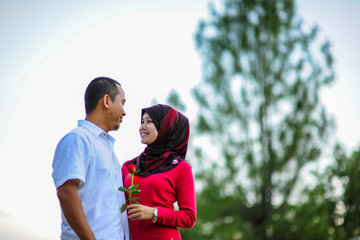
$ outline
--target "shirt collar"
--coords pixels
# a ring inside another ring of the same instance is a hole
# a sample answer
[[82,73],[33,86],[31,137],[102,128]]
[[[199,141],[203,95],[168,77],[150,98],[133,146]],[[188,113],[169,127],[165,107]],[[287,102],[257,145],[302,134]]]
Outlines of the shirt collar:
[[97,137],[98,136],[102,136],[110,140],[111,142],[115,142],[115,140],[112,136],[107,133],[102,129],[93,123],[89,121],[85,120],[79,120],[78,122],[78,126],[81,126],[87,128],[93,135]]

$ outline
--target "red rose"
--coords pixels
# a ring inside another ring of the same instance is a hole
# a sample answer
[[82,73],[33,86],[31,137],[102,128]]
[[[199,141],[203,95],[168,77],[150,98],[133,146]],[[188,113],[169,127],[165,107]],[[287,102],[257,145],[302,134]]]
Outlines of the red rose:
[[129,172],[132,173],[134,173],[136,170],[136,165],[134,164],[129,164],[127,167]]

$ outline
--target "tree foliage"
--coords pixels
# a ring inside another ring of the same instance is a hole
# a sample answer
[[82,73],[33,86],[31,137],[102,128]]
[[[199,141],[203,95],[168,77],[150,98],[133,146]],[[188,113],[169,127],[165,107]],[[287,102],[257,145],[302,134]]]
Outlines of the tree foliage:
[[[319,99],[319,91],[334,81],[333,61],[329,42],[318,43],[317,39],[318,29],[316,25],[307,31],[303,26],[302,19],[297,16],[294,2],[290,0],[223,0],[223,7],[210,6],[211,14],[210,20],[200,22],[195,36],[197,48],[203,60],[203,81],[194,89],[193,94],[199,106],[199,114],[195,131],[211,140],[208,146],[200,147],[195,151],[198,168],[196,178],[201,187],[201,192],[197,195],[198,203],[198,221],[189,239],[322,239],[314,237],[308,238],[299,236],[299,231],[307,231],[302,222],[298,222],[297,214],[303,214],[291,201],[298,182],[301,178],[301,171],[306,165],[319,159],[321,151],[331,130],[332,122]],[[331,211],[331,207],[321,204],[313,194],[313,201],[318,211]],[[191,232],[183,231],[184,238]],[[303,217],[311,218],[306,211]],[[304,200],[299,193],[299,201]],[[318,232],[324,234],[327,230]]]
[[350,239],[360,235],[360,185],[359,177],[360,175],[360,147],[356,150],[352,152],[350,156],[348,156],[339,144],[334,150],[335,162],[332,166],[329,167],[328,182],[334,182],[334,180],[338,180],[337,188],[343,189],[343,193],[337,198],[337,204],[334,209],[334,218],[336,237],[335,239]]

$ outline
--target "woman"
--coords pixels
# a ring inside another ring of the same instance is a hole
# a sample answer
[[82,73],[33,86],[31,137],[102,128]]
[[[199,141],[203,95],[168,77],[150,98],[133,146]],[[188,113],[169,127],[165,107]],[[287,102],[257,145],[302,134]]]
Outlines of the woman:
[[[144,151],[137,157],[123,164],[122,169],[124,186],[127,188],[131,185],[131,178],[127,167],[131,164],[136,164],[136,172],[134,177],[133,184],[139,184],[138,189],[142,191],[137,195],[139,204],[130,204],[127,208],[131,231],[132,240],[149,240],[153,239],[162,240],[177,240],[181,239],[178,227],[185,228],[190,228],[194,226],[196,219],[196,206],[194,184],[193,176],[190,164],[185,159],[187,150],[189,135],[189,123],[186,117],[171,107],[166,105],[159,104],[151,107],[142,109],[142,118],[139,130],[142,143],[147,145]],[[178,203],[179,210],[174,210],[174,202]]]

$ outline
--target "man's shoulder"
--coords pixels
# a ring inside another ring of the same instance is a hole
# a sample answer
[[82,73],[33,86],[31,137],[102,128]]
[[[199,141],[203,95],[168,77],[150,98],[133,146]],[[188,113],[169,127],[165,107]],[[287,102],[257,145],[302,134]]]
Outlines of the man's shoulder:
[[60,145],[70,143],[70,144],[75,143],[81,142],[86,143],[90,143],[91,141],[91,133],[84,128],[83,129],[80,125],[79,127],[74,128],[61,138],[58,145]]

